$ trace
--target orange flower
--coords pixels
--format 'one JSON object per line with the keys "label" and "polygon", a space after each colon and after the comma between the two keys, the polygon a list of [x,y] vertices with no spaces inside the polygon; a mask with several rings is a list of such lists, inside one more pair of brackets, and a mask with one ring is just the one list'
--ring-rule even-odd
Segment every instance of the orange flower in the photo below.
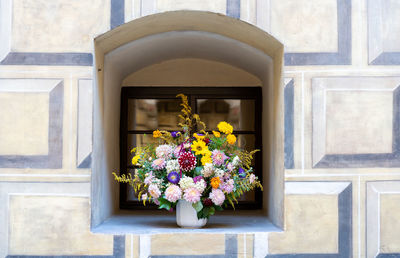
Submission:
{"label": "orange flower", "polygon": [[231,134],[230,133],[227,137],[227,142],[232,145],[235,144],[236,140],[236,139],[235,135]]}
{"label": "orange flower", "polygon": [[219,186],[220,182],[221,182],[219,177],[213,177],[211,180],[211,184],[212,188],[217,189]]}
{"label": "orange flower", "polygon": [[162,134],[159,130],[155,130],[154,132],[153,130],[153,137],[156,138],[163,136],[162,135]]}

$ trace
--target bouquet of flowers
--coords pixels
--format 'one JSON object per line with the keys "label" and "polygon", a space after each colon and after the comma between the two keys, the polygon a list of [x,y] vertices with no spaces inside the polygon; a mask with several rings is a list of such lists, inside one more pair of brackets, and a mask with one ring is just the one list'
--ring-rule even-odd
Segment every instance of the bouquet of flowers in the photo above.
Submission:
{"label": "bouquet of flowers", "polygon": [[173,132],[154,130],[153,137],[159,139],[159,144],[149,144],[143,147],[138,147],[131,150],[136,154],[132,159],[132,164],[138,167],[133,178],[131,174],[119,176],[113,173],[117,182],[129,183],[138,195],[139,200],[142,200],[144,205],[148,202],[154,202],[160,209],[173,210],[179,200],[184,200],[192,204],[197,213],[198,219],[206,218],[230,204],[233,208],[238,198],[246,192],[262,186],[251,166],[252,157],[257,150],[249,152],[238,147],[236,143],[236,136],[232,134],[234,128],[228,123],[223,121],[218,124],[218,131],[206,132],[206,126],[200,119],[199,115],[193,114],[185,95],[179,94],[182,100],[182,114],[178,116],[182,121],[179,125],[182,130]]}

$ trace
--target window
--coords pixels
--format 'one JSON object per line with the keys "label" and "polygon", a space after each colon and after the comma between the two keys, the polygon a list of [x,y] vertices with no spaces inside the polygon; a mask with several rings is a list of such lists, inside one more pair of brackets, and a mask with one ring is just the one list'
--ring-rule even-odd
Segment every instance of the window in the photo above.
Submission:
{"label": "window", "polygon": [[[123,87],[121,93],[120,155],[120,168],[121,174],[134,173],[136,167],[131,164],[132,155],[129,151],[134,147],[144,145],[153,141],[152,132],[156,129],[175,131],[181,129],[176,125],[179,121],[178,115],[181,109],[180,105],[181,101],[176,95],[182,93],[188,96],[193,112],[199,114],[202,121],[206,123],[208,131],[215,130],[219,121],[226,121],[232,124],[234,128],[234,133],[237,137],[239,146],[248,150],[259,149],[253,161],[256,175],[262,180],[262,145],[261,116],[262,106],[261,99],[262,93],[260,87],[197,87],[193,88],[185,87]],[[155,209],[156,205],[148,205],[144,206],[138,200],[132,188],[126,184],[120,184],[120,209]],[[262,193],[260,189],[243,195],[236,207],[238,209],[262,209]]]}

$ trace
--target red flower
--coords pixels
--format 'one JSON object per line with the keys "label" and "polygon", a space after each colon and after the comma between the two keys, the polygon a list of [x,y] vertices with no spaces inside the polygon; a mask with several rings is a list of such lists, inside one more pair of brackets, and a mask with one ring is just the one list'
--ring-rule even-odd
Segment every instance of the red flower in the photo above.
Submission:
{"label": "red flower", "polygon": [[212,206],[213,204],[212,200],[208,198],[207,198],[203,200],[203,204],[206,206]]}
{"label": "red flower", "polygon": [[206,138],[202,140],[206,143],[207,146],[209,144],[210,140],[209,138]]}
{"label": "red flower", "polygon": [[190,171],[194,169],[196,165],[196,157],[190,152],[189,151],[185,151],[180,154],[178,161],[179,164],[181,169],[184,171]]}

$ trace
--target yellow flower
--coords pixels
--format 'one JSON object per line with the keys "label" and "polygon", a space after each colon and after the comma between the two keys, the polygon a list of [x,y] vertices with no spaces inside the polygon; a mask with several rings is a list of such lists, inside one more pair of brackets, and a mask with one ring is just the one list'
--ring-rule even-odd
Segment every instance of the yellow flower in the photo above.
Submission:
{"label": "yellow flower", "polygon": [[201,140],[197,140],[199,141],[193,141],[192,145],[191,146],[191,150],[195,152],[195,155],[201,155],[206,151],[208,151],[208,147],[207,147],[205,142]]}
{"label": "yellow flower", "polygon": [[201,162],[203,166],[208,163],[212,163],[212,160],[211,155],[205,155],[201,158]]}
{"label": "yellow flower", "polygon": [[220,133],[217,131],[212,131],[214,136],[218,138],[220,137]]}
{"label": "yellow flower", "polygon": [[235,135],[231,134],[230,133],[227,137],[227,142],[232,145],[235,144],[236,140],[236,139]]}
{"label": "yellow flower", "polygon": [[203,150],[205,151],[201,154],[204,156],[211,156],[212,154],[212,153],[208,148],[208,146],[206,150]]}
{"label": "yellow flower", "polygon": [[233,131],[233,126],[228,123],[224,121],[221,122],[217,125],[220,132],[227,134],[231,134]]}
{"label": "yellow flower", "polygon": [[217,189],[219,186],[220,182],[221,182],[219,177],[214,177],[211,179],[211,183],[210,183],[212,187],[212,188]]}
{"label": "yellow flower", "polygon": [[202,140],[206,137],[205,136],[200,134],[194,133],[193,136],[198,140]]}
{"label": "yellow flower", "polygon": [[159,130],[155,130],[154,132],[153,130],[153,136],[154,138],[158,138],[162,136],[162,134]]}
{"label": "yellow flower", "polygon": [[140,159],[140,156],[139,155],[135,155],[132,159],[132,164],[135,165],[137,164],[139,159]]}

